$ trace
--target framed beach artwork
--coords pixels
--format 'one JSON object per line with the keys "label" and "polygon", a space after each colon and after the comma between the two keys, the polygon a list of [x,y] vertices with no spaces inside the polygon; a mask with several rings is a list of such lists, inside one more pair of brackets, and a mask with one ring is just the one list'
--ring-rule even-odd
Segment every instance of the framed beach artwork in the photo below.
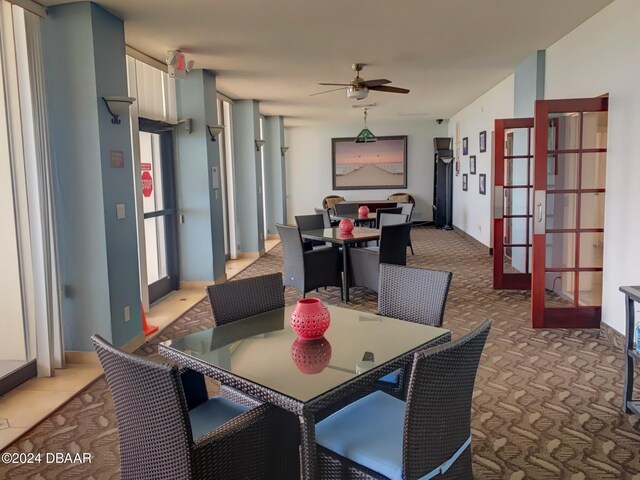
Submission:
{"label": "framed beach artwork", "polygon": [[464,155],[468,155],[468,137],[464,137],[462,141],[463,156]]}
{"label": "framed beach artwork", "polygon": [[470,174],[476,174],[476,157],[475,155],[471,155],[469,159],[470,170]]}
{"label": "framed beach artwork", "polygon": [[481,153],[486,152],[486,131],[482,131],[479,135],[479,150]]}
{"label": "framed beach artwork", "polygon": [[384,137],[377,137],[377,141],[365,143],[355,143],[355,138],[332,138],[332,166],[333,190],[404,188],[407,188],[407,136],[388,136]]}
{"label": "framed beach artwork", "polygon": [[462,189],[463,191],[467,191],[468,189],[468,174],[464,173],[462,177]]}
{"label": "framed beach artwork", "polygon": [[486,174],[480,174],[479,177],[479,193],[482,195],[486,195]]}

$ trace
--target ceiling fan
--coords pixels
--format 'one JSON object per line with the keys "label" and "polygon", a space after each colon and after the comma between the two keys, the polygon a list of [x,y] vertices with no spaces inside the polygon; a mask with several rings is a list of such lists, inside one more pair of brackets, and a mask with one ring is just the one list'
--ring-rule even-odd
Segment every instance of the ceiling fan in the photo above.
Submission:
{"label": "ceiling fan", "polygon": [[340,88],[330,90],[316,93],[310,96],[318,95],[345,89],[348,97],[359,100],[366,98],[370,90],[392,93],[396,93],[407,94],[411,90],[397,87],[388,86],[392,81],[384,79],[365,80],[359,76],[360,73],[366,65],[362,63],[355,63],[350,66],[356,73],[356,77],[348,83],[319,83],[319,85],[328,86],[340,86]]}

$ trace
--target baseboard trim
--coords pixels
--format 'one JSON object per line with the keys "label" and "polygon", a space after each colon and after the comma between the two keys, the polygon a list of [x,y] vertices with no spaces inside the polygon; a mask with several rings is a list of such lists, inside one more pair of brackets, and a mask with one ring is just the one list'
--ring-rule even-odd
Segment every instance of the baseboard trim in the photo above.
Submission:
{"label": "baseboard trim", "polygon": [[259,259],[263,254],[264,256],[264,251],[262,251],[262,255],[260,252],[238,252],[237,255],[237,259]]}
{"label": "baseboard trim", "polygon": [[121,347],[119,348],[127,353],[132,353],[145,343],[145,337],[144,332],[141,332],[131,340]]}
{"label": "baseboard trim", "polygon": [[226,272],[224,275],[214,280],[214,284],[216,284],[225,283],[228,279],[227,274],[226,276]]}
{"label": "baseboard trim", "polygon": [[34,359],[10,373],[4,376],[0,380],[0,396],[1,396],[9,392],[18,386],[37,376],[37,367],[36,360]]}
{"label": "baseboard trim", "polygon": [[600,324],[600,330],[599,337],[605,340],[616,350],[625,351],[625,336],[606,323],[601,321]]}
{"label": "baseboard trim", "polygon": [[454,229],[452,230],[457,234],[470,241],[487,253],[489,255],[493,254],[493,249],[487,246],[463,230],[459,226],[453,225]]}
{"label": "baseboard trim", "polygon": [[93,352],[73,351],[65,351],[65,364],[80,364],[91,365],[100,363],[98,358],[97,353]]}

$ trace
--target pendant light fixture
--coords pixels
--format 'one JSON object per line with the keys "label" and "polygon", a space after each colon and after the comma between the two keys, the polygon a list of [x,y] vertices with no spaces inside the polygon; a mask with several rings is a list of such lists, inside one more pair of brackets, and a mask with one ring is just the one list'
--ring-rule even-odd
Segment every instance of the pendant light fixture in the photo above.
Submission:
{"label": "pendant light fixture", "polygon": [[375,136],[367,127],[367,114],[368,108],[363,108],[364,116],[364,127],[356,137],[355,143],[366,143],[375,142],[378,140]]}

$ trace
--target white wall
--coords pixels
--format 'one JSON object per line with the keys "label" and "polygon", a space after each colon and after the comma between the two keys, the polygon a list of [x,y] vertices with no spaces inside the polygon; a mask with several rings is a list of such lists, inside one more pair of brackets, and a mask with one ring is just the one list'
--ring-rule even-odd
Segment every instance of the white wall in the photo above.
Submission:
{"label": "white wall", "polygon": [[378,122],[370,118],[368,126],[376,136],[407,135],[408,162],[407,169],[407,190],[399,188],[380,190],[332,190],[332,138],[355,136],[363,127],[362,119],[347,124],[306,127],[291,127],[286,129],[286,141],[290,149],[286,154],[288,222],[293,224],[295,215],[313,213],[314,207],[321,207],[323,198],[332,194],[340,195],[349,200],[370,200],[385,199],[391,194],[405,191],[416,198],[416,206],[414,212],[414,220],[432,220],[433,182],[433,137],[448,135],[446,124],[439,125],[433,120]]}
{"label": "white wall", "polygon": [[547,49],[545,96],[550,99],[563,98],[593,97],[608,93],[610,97],[609,110],[607,175],[606,188],[603,305],[603,321],[623,333],[625,316],[623,296],[617,289],[622,285],[637,285],[640,281],[640,223],[637,216],[637,209],[640,204],[640,144],[638,140],[640,129],[640,92],[638,81],[640,73],[640,3],[636,0],[617,0]]}
{"label": "white wall", "polygon": [[[449,136],[454,138],[454,147],[457,143],[456,126],[459,122],[460,160],[460,175],[454,175],[453,188],[453,224],[487,246],[491,246],[492,210],[492,187],[493,183],[492,166],[492,135],[495,118],[513,118],[514,106],[514,75],[512,74],[451,118],[449,122]],[[487,131],[487,152],[479,153],[479,135],[481,131]],[[479,194],[479,177],[481,173],[487,174],[486,195]],[[470,175],[470,159],[472,155],[476,155],[476,175]],[[462,140],[468,136],[469,154],[462,156]],[[464,173],[468,174],[468,191],[462,191],[462,179]]]}

